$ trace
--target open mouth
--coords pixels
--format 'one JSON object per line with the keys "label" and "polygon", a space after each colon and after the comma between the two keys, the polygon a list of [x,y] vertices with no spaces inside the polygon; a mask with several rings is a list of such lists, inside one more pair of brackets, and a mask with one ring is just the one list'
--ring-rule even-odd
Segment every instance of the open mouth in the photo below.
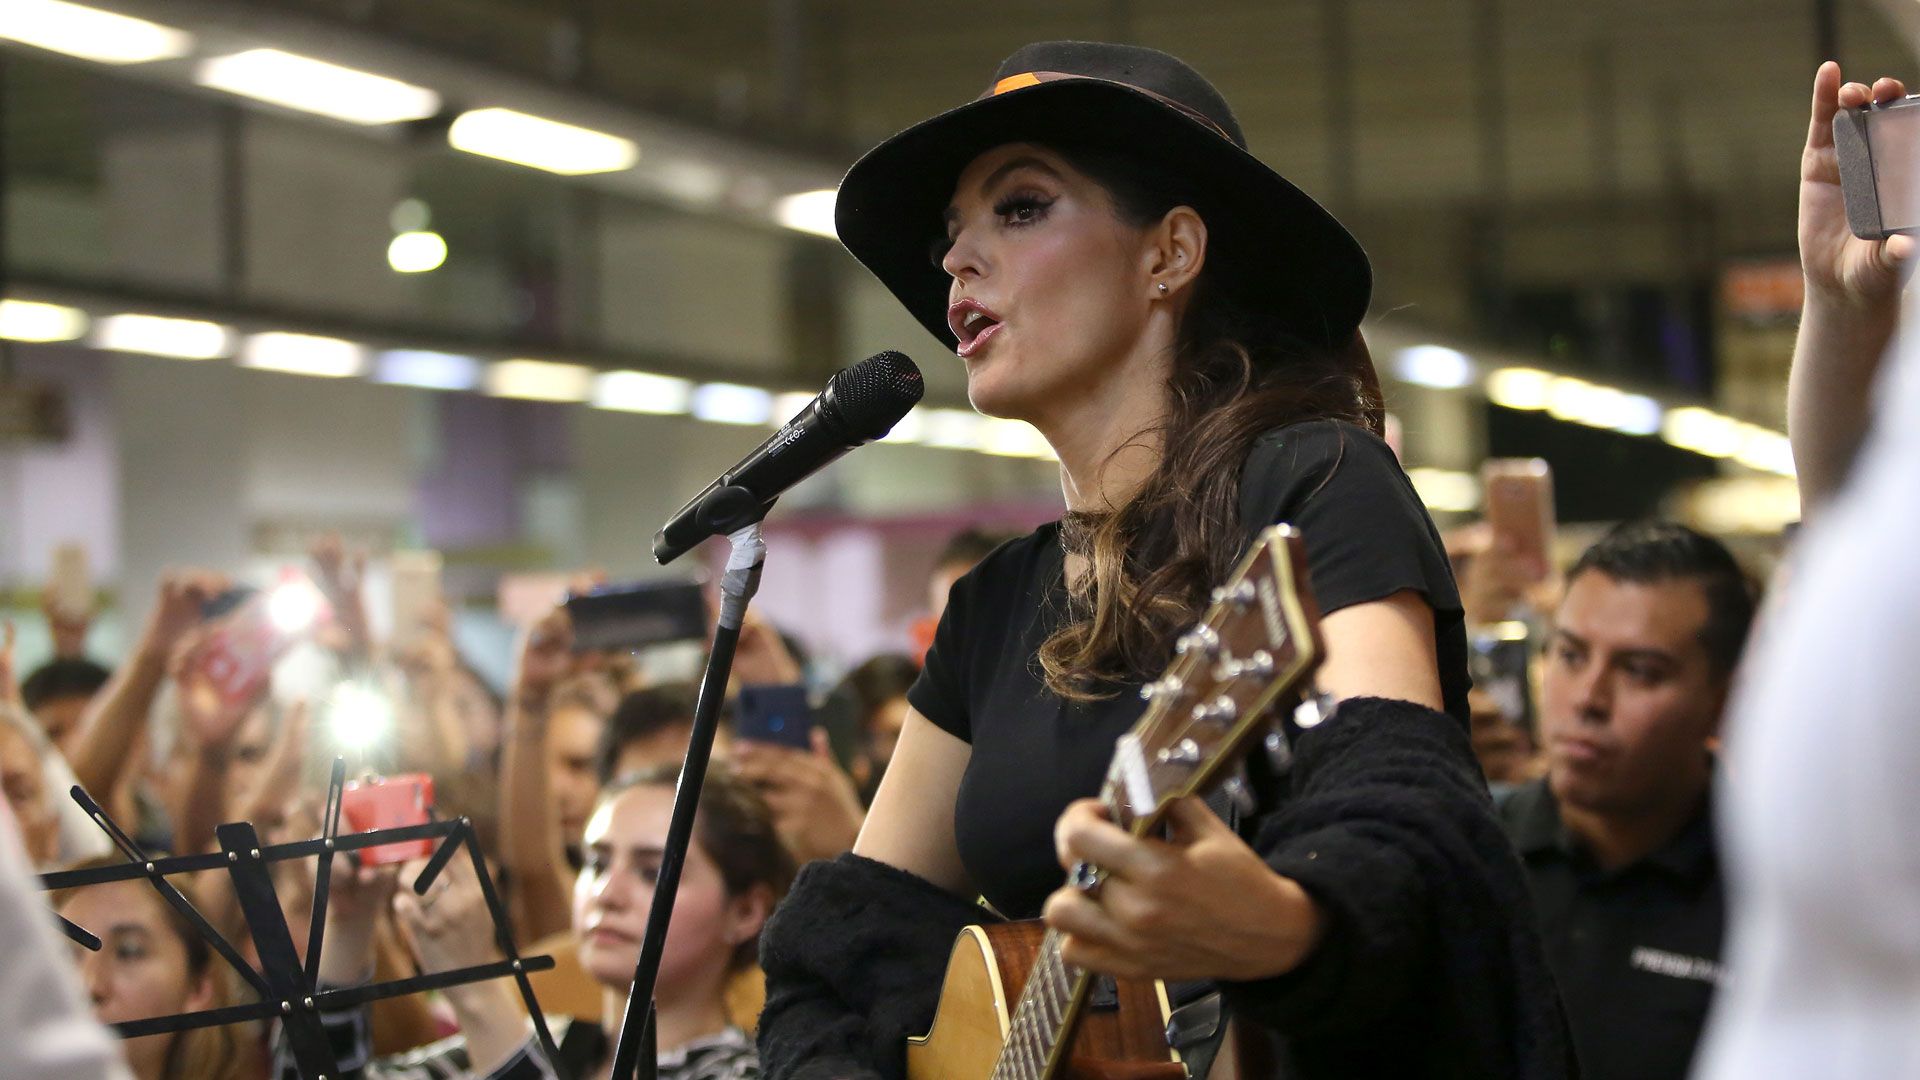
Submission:
{"label": "open mouth", "polygon": [[1003,325],[990,310],[973,300],[963,300],[953,305],[949,311],[949,325],[958,341],[956,351],[962,358],[974,355]]}

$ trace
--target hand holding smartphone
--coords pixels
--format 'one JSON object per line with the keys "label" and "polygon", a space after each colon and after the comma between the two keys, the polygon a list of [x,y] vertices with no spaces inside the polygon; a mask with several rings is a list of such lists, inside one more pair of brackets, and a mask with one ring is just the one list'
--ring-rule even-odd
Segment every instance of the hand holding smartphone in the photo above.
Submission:
{"label": "hand holding smartphone", "polygon": [[[347,783],[342,793],[341,812],[349,832],[360,832],[422,824],[429,822],[434,800],[433,778],[423,772],[382,778],[376,777]],[[435,844],[430,838],[379,845],[359,850],[362,865],[382,865],[429,857],[433,852]]]}
{"label": "hand holding smartphone", "polygon": [[1489,549],[1482,557],[1511,560],[1514,572],[1510,579],[1530,585],[1548,579],[1552,570],[1552,550],[1556,527],[1551,470],[1546,460],[1509,458],[1486,460],[1482,469],[1484,516],[1492,534]]}
{"label": "hand holding smartphone", "polygon": [[1920,231],[1920,94],[1838,111],[1833,119],[1833,135],[1849,228],[1856,237],[1880,241],[1894,235]]}
{"label": "hand holding smartphone", "polygon": [[733,736],[738,741],[765,743],[806,751],[812,748],[813,719],[804,684],[785,685],[743,685],[738,692]]}

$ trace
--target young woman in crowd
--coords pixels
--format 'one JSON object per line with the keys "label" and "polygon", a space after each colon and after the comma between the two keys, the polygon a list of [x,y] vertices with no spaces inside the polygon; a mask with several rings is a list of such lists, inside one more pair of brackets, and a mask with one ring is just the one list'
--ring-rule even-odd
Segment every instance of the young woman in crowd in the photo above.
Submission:
{"label": "young woman in crowd", "polygon": [[[1282,1037],[1286,1076],[1563,1076],[1572,1069],[1564,1027],[1517,862],[1493,815],[1466,737],[1467,656],[1460,604],[1437,533],[1384,440],[1379,384],[1357,329],[1369,301],[1371,270],[1361,246],[1326,211],[1250,154],[1226,101],[1188,65],[1149,48],[1067,42],[1026,46],[1002,65],[982,98],[895,135],[856,164],[838,191],[838,236],[930,331],[956,347],[976,410],[1033,423],[1059,456],[1067,517],[997,549],[953,588],[884,780],[853,854],[810,867],[768,929],[761,1053],[770,1077],[897,1076],[907,1036],[926,1031],[954,930],[984,918],[977,895],[1011,917],[1041,917],[1065,935],[1064,960],[1100,972],[1220,983],[1236,1015]],[[1318,686],[1341,700],[1337,715],[1300,738],[1286,791],[1248,841],[1193,799],[1176,804],[1170,841],[1136,839],[1103,819],[1094,801],[1117,739],[1141,714],[1140,685],[1157,676],[1258,529],[1277,521],[1302,530],[1328,652]],[[1108,873],[1098,892],[1063,887],[1066,866],[1084,859]]]}
{"label": "young woman in crowd", "polygon": [[871,657],[848,672],[834,692],[834,696],[843,698],[852,706],[858,722],[859,750],[852,763],[851,773],[860,790],[863,803],[870,803],[895,748],[909,708],[906,694],[919,674],[920,666],[912,657],[903,654],[887,653]]}
{"label": "young woman in crowd", "polygon": [[[718,767],[707,777],[667,939],[657,989],[657,1038],[662,1080],[744,1080],[758,1075],[753,1043],[729,1019],[724,992],[730,977],[755,963],[761,925],[792,879],[793,866],[757,793]],[[604,989],[599,1017],[559,1018],[552,1023],[566,1078],[592,1080],[608,1076],[615,1032],[625,1008],[670,819],[677,769],[659,769],[617,780],[605,790],[585,829],[585,864],[576,881],[572,903],[582,966]],[[415,1080],[551,1078],[510,980],[496,980],[447,990],[463,1034],[413,1052],[372,1062],[345,1075],[383,1080]],[[423,898],[402,887],[393,902],[413,941],[424,971],[439,971],[498,960],[491,920],[469,860],[457,857]],[[323,982],[364,981],[369,970],[364,913],[329,919],[328,949],[341,952],[323,956]],[[369,1034],[362,1013],[326,1016],[325,1021],[362,1049],[353,1059],[366,1063]],[[293,1077],[283,1057],[279,1076]],[[411,882],[417,863],[399,876]]]}
{"label": "young woman in crowd", "polygon": [[[143,879],[61,890],[50,897],[55,912],[99,937],[103,946],[96,952],[73,947],[83,982],[99,1020],[109,1024],[234,1005],[231,975],[198,932]],[[264,1074],[265,1056],[251,1025],[224,1025],[177,1033],[142,1036],[124,1042],[128,1062],[138,1080],[255,1080]],[[80,863],[75,869],[123,864],[119,857],[104,857]]]}

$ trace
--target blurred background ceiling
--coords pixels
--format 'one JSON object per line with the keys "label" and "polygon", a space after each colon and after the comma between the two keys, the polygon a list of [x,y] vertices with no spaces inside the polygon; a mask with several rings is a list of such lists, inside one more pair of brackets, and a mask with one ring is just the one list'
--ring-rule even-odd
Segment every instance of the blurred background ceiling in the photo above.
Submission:
{"label": "blurred background ceiling", "polygon": [[[1001,58],[1028,40],[1099,37],[1150,44],[1190,60],[1232,100],[1255,151],[1341,215],[1372,253],[1378,278],[1368,332],[1406,432],[1409,465],[1457,474],[1490,453],[1546,454],[1563,473],[1563,514],[1595,520],[1651,511],[1698,478],[1786,473],[1781,402],[1798,296],[1793,213],[1809,86],[1818,58],[1836,55],[1854,78],[1904,69],[1910,0],[1713,0],[1522,4],[1507,0],[1080,0],[668,2],[585,0],[102,0],[96,7],[190,34],[188,45],[137,63],[98,63],[2,41],[7,294],[99,315],[131,309],[213,321],[241,335],[278,329],[470,359],[452,382],[505,395],[586,401],[594,372],[625,370],[799,392],[860,354],[898,346],[922,360],[936,407],[964,406],[962,373],[822,231],[835,180],[861,151],[893,131],[976,96]],[[432,100],[405,120],[350,124],[209,87],[208,62],[265,47],[406,81]],[[450,124],[502,107],[622,138],[634,156],[563,175],[450,149]],[[586,366],[496,383],[473,364],[528,358]],[[1044,446],[998,427],[947,442],[1044,457]],[[431,272],[401,272],[400,234],[432,232]],[[1436,494],[1436,511],[1472,505]]]}

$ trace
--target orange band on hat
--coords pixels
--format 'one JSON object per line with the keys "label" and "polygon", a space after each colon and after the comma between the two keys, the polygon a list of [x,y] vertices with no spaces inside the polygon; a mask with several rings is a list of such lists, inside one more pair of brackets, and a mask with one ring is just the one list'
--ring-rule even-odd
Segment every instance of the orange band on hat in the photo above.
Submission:
{"label": "orange band on hat", "polygon": [[994,96],[1011,91],[1037,85],[1042,81],[1034,72],[1026,72],[1001,79],[994,85],[989,96]]}
{"label": "orange band on hat", "polygon": [[1150,89],[1121,81],[1067,73],[1046,71],[1029,71],[1001,79],[977,100],[983,100],[1012,91],[1055,81],[1084,79],[1111,83],[1145,95],[1200,123],[1231,143],[1236,141],[1221,125],[1196,109]]}

